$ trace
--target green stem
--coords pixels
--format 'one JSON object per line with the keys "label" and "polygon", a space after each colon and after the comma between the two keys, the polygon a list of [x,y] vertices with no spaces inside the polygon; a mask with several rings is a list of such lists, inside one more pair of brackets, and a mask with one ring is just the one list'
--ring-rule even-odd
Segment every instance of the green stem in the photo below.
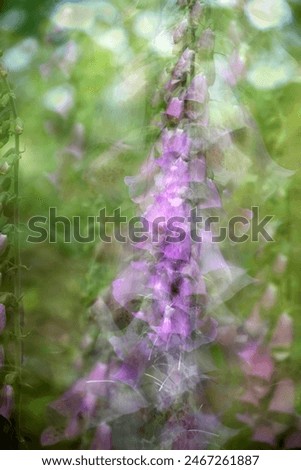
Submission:
{"label": "green stem", "polygon": [[20,146],[20,134],[22,130],[17,128],[18,117],[14,95],[13,94],[9,83],[6,76],[2,76],[3,81],[7,92],[10,98],[10,104],[13,118],[15,123],[14,130],[14,143],[16,156],[13,167],[13,179],[14,183],[13,187],[15,198],[13,217],[14,232],[13,251],[14,264],[15,268],[15,274],[13,278],[14,287],[13,288],[15,299],[17,305],[14,314],[14,328],[16,340],[16,351],[15,366],[18,379],[18,402],[17,409],[16,428],[20,442],[22,440],[20,431],[21,427],[21,395],[22,375],[23,353],[23,331],[24,317],[23,308],[21,302],[21,268],[20,245],[19,229],[20,223],[19,198],[19,168]]}

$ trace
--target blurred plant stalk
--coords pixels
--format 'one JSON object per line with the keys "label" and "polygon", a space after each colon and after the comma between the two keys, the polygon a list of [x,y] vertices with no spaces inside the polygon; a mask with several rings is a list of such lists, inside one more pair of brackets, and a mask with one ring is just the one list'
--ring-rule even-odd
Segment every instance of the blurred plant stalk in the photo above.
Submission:
{"label": "blurred plant stalk", "polygon": [[[0,414],[9,421],[14,409],[14,393],[18,399],[15,410],[16,433],[20,442],[22,441],[20,411],[22,380],[23,348],[23,336],[24,314],[22,303],[21,284],[20,231],[19,198],[19,180],[20,136],[23,131],[23,124],[17,113],[15,96],[8,81],[6,69],[0,64],[1,92],[0,110],[1,116],[0,146],[2,154],[0,167],[1,211],[0,227],[2,241],[6,243],[1,247],[0,260],[1,265],[2,287],[0,298],[1,304],[8,314],[7,327],[2,333],[5,339],[5,344],[11,341],[6,337],[13,336],[15,345],[15,352],[14,367],[9,366],[10,361],[3,358],[3,368],[5,374],[1,373],[2,389],[0,407]],[[13,334],[10,333],[9,328],[13,329]]]}

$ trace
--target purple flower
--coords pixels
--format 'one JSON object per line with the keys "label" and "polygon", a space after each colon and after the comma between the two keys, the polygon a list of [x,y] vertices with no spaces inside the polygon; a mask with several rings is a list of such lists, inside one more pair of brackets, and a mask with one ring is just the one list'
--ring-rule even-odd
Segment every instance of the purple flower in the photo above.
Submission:
{"label": "purple flower", "polygon": [[181,21],[174,31],[173,36],[173,40],[175,44],[176,44],[181,41],[181,40],[185,34],[188,28],[188,23],[187,19],[183,19],[185,20]]}
{"label": "purple flower", "polygon": [[204,8],[204,6],[199,2],[201,1],[197,0],[193,6],[191,12],[191,18],[195,25],[198,25],[201,18],[203,14]]}
{"label": "purple flower", "polygon": [[[113,328],[114,336],[109,338],[111,356],[107,366],[99,361],[87,376],[79,380],[60,398],[52,405],[52,409],[66,419],[61,438],[73,438],[93,428],[92,449],[112,449],[112,433],[109,423],[120,416],[139,412],[139,420],[146,421],[148,412],[143,408],[164,411],[166,418],[161,436],[163,448],[192,450],[205,449],[226,433],[216,416],[210,412],[211,407],[205,391],[208,372],[212,363],[207,357],[207,346],[217,338],[218,322],[208,313],[217,312],[222,300],[230,298],[245,281],[239,281],[244,271],[226,262],[222,252],[213,239],[214,233],[200,229],[201,242],[196,242],[190,235],[191,224],[187,222],[192,208],[197,209],[202,216],[210,214],[212,209],[220,209],[222,205],[218,187],[207,175],[206,163],[211,152],[216,151],[222,153],[231,142],[226,131],[209,127],[210,106],[208,89],[213,79],[202,73],[194,76],[194,69],[199,66],[194,61],[196,51],[186,48],[177,62],[165,87],[164,100],[167,105],[160,125],[161,133],[139,175],[125,178],[132,198],[140,207],[140,212],[149,225],[149,235],[145,241],[133,244],[134,258],[112,283],[112,298],[132,316],[129,324],[120,332]],[[274,372],[274,364],[268,349],[259,341],[242,341],[240,355],[249,386],[244,399],[256,406],[269,392],[269,382]],[[182,22],[174,35],[175,43],[183,36],[189,24],[197,22],[203,11],[202,3],[198,1],[189,6],[190,19]],[[198,42],[201,59],[208,59],[212,52],[215,34],[207,28]],[[54,441],[60,437],[49,427],[43,442]],[[178,407],[184,399],[192,405],[178,414]],[[204,411],[193,412],[194,405],[199,411],[202,404]]]}
{"label": "purple flower", "polygon": [[277,413],[294,414],[295,385],[291,379],[285,379],[280,381],[277,385],[275,390],[271,401],[269,405],[269,410]]}
{"label": "purple flower", "polygon": [[277,300],[278,289],[277,288],[274,284],[270,283],[267,287],[262,297],[261,302],[262,306],[267,310],[268,310],[272,309],[275,305]]}
{"label": "purple flower", "polygon": [[[162,137],[163,153],[163,157],[170,158],[175,158],[182,157],[187,159],[189,154],[190,146],[190,141],[187,133],[180,129],[176,129],[175,131],[165,131]],[[168,163],[173,163],[172,160],[169,160]]]}
{"label": "purple flower", "polygon": [[195,55],[194,51],[188,48],[186,48],[176,65],[174,69],[173,74],[174,79],[181,79],[183,75],[184,74],[189,72],[191,68],[192,62]]}
{"label": "purple flower", "polygon": [[184,98],[189,101],[194,101],[199,103],[202,104],[208,99],[208,89],[206,77],[204,75],[200,74],[193,78]]}
{"label": "purple flower", "polygon": [[64,437],[63,433],[59,430],[53,426],[49,426],[49,427],[45,429],[42,433],[40,441],[42,446],[51,446],[56,444],[60,442]]}
{"label": "purple flower", "polygon": [[2,254],[5,250],[7,246],[8,241],[7,236],[7,235],[0,233],[0,254]]}
{"label": "purple flower", "polygon": [[2,304],[0,304],[0,334],[2,333],[5,328],[6,324],[6,309],[4,305]]}
{"label": "purple flower", "polygon": [[265,330],[264,324],[260,315],[260,309],[258,304],[256,304],[249,318],[245,321],[245,325],[244,325],[246,332],[250,334],[252,337],[256,337],[262,335],[262,334]]}
{"label": "purple flower", "polygon": [[121,277],[113,281],[113,295],[115,299],[121,306],[126,307],[128,303],[137,298],[147,294],[147,289],[145,289],[146,280],[148,275],[148,266],[146,262],[142,261],[136,261],[138,262],[133,262],[125,269],[121,275]]}
{"label": "purple flower", "polygon": [[103,422],[97,428],[95,432],[91,447],[92,450],[111,450],[112,448],[112,434],[110,426]]}
{"label": "purple flower", "polygon": [[169,103],[166,111],[166,115],[171,118],[177,119],[177,120],[181,119],[182,116],[184,111],[184,101],[176,97],[174,98],[172,98]]}
{"label": "purple flower", "polygon": [[192,330],[189,316],[186,312],[179,309],[167,305],[164,314],[162,322],[158,327],[152,327],[157,334],[159,339],[167,343],[169,342],[172,335],[178,335],[183,338],[187,338],[191,333]]}
{"label": "purple flower", "polygon": [[264,443],[274,447],[276,443],[276,434],[270,424],[265,425],[263,424],[264,425],[259,425],[255,430],[253,434],[252,439],[255,441]]}
{"label": "purple flower", "polygon": [[219,436],[220,427],[220,423],[215,415],[198,412],[193,414],[194,413],[184,414],[182,417],[172,416],[165,426],[162,435],[162,440],[163,448],[169,447],[174,450],[200,450],[207,449],[210,442]]}
{"label": "purple flower", "polygon": [[110,342],[114,348],[116,354],[123,362],[117,367],[116,371],[112,374],[112,378],[133,386],[137,385],[147,366],[151,350],[151,346],[149,341],[146,337],[141,339],[135,332],[127,331],[123,336],[110,338]]}
{"label": "purple flower", "polygon": [[288,262],[288,257],[283,254],[279,254],[276,259],[273,267],[273,271],[278,274],[283,274],[286,270]]}
{"label": "purple flower", "polygon": [[285,441],[285,449],[300,449],[301,447],[301,430],[296,430],[298,431],[295,431],[288,436]]}
{"label": "purple flower", "polygon": [[0,393],[0,416],[2,416],[6,419],[9,420],[14,406],[14,391],[11,385],[4,385],[1,390]]}
{"label": "purple flower", "polygon": [[288,348],[291,346],[293,339],[293,324],[292,319],[287,313],[283,313],[279,318],[278,322],[274,331],[270,344],[274,348]]}
{"label": "purple flower", "polygon": [[240,397],[240,401],[250,404],[256,407],[258,407],[262,398],[266,396],[270,389],[270,386],[259,381],[252,380],[248,382],[248,387],[245,391],[244,394]]}
{"label": "purple flower", "polygon": [[270,355],[266,349],[259,344],[255,342],[251,342],[238,354],[244,362],[244,368],[247,375],[257,377],[262,379],[269,382],[271,378],[274,371],[274,364],[272,359]]}
{"label": "purple flower", "polygon": [[234,87],[237,83],[243,76],[245,71],[245,65],[238,53],[237,51],[234,51],[231,56],[229,60],[229,64],[228,67],[224,70],[223,74],[226,81],[230,86]]}
{"label": "purple flower", "polygon": [[202,155],[200,157],[192,159],[190,162],[190,181],[193,182],[200,182],[204,183],[205,182],[206,172],[206,164],[205,159]]}

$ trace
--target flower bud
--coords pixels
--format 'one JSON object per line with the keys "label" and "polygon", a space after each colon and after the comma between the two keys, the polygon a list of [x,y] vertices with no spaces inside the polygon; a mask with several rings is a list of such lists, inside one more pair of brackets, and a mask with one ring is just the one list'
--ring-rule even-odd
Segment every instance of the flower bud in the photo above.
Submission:
{"label": "flower bud", "polygon": [[0,233],[0,255],[4,252],[7,246],[7,235],[3,234]]}
{"label": "flower bud", "polygon": [[174,118],[178,120],[182,117],[184,109],[184,101],[179,99],[180,98],[174,97],[176,98],[172,98],[171,101],[170,101],[166,111],[166,115],[171,118]]}
{"label": "flower bud", "polygon": [[193,7],[191,11],[191,19],[193,23],[193,24],[198,25],[199,22],[203,13],[204,8],[202,4],[197,0]]}
{"label": "flower bud", "polygon": [[10,167],[8,163],[6,161],[4,162],[0,165],[0,174],[4,175],[5,174],[9,171]]}
{"label": "flower bud", "polygon": [[282,274],[286,271],[288,262],[288,257],[282,254],[279,254],[276,259],[273,267],[273,271],[278,274]]}
{"label": "flower bud", "polygon": [[109,426],[105,423],[101,423],[96,429],[96,430],[93,441],[91,447],[91,449],[104,450],[111,450],[112,448],[112,432],[110,426]]}
{"label": "flower bud", "polygon": [[276,413],[294,414],[295,385],[291,379],[286,379],[280,381],[277,385],[273,396],[269,406],[269,411],[278,412]]}
{"label": "flower bud", "polygon": [[23,133],[24,127],[22,120],[19,118],[17,118],[15,122],[15,132],[17,135],[21,135]]}
{"label": "flower bud", "polygon": [[185,99],[191,101],[195,101],[201,104],[205,102],[208,96],[208,90],[206,78],[204,75],[200,74],[196,76],[195,76],[192,81],[188,89],[186,94]]}
{"label": "flower bud", "polygon": [[14,404],[14,391],[11,385],[4,385],[0,392],[0,416],[2,416],[6,419],[9,420],[11,415]]}
{"label": "flower bud", "polygon": [[256,304],[250,316],[245,322],[245,330],[252,336],[256,336],[261,335],[259,334],[263,332],[264,325],[262,320],[260,316],[260,309],[258,304]]}
{"label": "flower bud", "polygon": [[176,79],[181,79],[184,74],[189,72],[191,67],[194,56],[194,51],[189,49],[190,48],[186,48],[176,65],[173,73],[173,77]]}
{"label": "flower bud", "polygon": [[6,310],[4,305],[2,304],[0,304],[0,334],[2,333],[5,328],[6,324]]}
{"label": "flower bud", "polygon": [[177,27],[174,31],[173,36],[173,40],[175,44],[176,44],[181,41],[187,30],[188,26],[188,22],[185,18]]}
{"label": "flower bud", "polygon": [[278,291],[277,287],[273,284],[269,284],[262,297],[261,302],[262,306],[267,310],[268,310],[272,309],[275,305],[276,304]]}
{"label": "flower bud", "polygon": [[287,348],[291,346],[293,339],[293,322],[291,317],[287,313],[283,313],[280,317],[277,324],[275,329],[270,343],[272,347],[276,347]]}

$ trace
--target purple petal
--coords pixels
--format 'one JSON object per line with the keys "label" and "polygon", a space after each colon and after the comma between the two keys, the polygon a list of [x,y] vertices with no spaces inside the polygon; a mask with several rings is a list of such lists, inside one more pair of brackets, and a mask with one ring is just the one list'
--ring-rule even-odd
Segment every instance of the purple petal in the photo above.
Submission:
{"label": "purple petal", "polygon": [[175,67],[173,74],[174,79],[182,79],[182,76],[190,71],[191,65],[195,54],[193,50],[186,48]]}
{"label": "purple petal", "polygon": [[182,117],[184,109],[184,101],[179,99],[180,98],[174,97],[176,98],[172,98],[171,101],[170,101],[166,111],[166,115],[172,118],[178,119],[178,121]]}
{"label": "purple petal", "polygon": [[112,448],[112,434],[110,426],[109,426],[105,423],[101,423],[97,428],[91,445],[91,449],[94,450],[111,450]]}
{"label": "purple petal", "polygon": [[280,316],[272,337],[270,345],[273,347],[290,347],[292,343],[293,339],[293,322],[291,317],[288,314],[284,313]]}
{"label": "purple petal", "polygon": [[188,23],[187,19],[184,19],[177,27],[174,32],[173,35],[173,40],[176,45],[181,39],[182,39],[186,32],[188,27]]}
{"label": "purple petal", "polygon": [[163,430],[162,437],[164,447],[170,446],[174,450],[200,450],[207,449],[209,444],[214,437],[219,435],[220,428],[220,424],[216,416],[210,414],[200,413],[196,413],[194,414],[187,414],[180,418],[176,417],[172,417],[166,424]]}
{"label": "purple petal", "polygon": [[[98,362],[92,370],[87,377],[86,382],[86,390],[90,393],[94,394],[98,396],[106,396],[108,391],[108,384],[106,381],[108,378],[108,374],[109,370],[108,365]],[[94,403],[91,403],[92,408]]]}
{"label": "purple petal", "polygon": [[255,336],[260,335],[264,329],[264,324],[261,318],[260,313],[260,308],[258,304],[256,304],[250,316],[245,322],[245,329],[250,335]]}
{"label": "purple petal", "polygon": [[248,403],[256,407],[258,407],[261,399],[265,396],[266,396],[270,389],[270,385],[268,384],[256,383],[251,382],[251,384],[249,384],[247,389],[240,399],[243,402]]}
{"label": "purple petal", "polygon": [[293,381],[290,379],[281,380],[277,385],[271,401],[269,407],[269,411],[271,411],[288,414],[294,414],[295,387]]}
{"label": "purple petal", "polygon": [[70,418],[79,413],[81,409],[83,397],[85,395],[86,383],[85,378],[77,381],[74,385],[55,401],[51,403],[50,407],[60,414],[66,417]]}
{"label": "purple petal", "polygon": [[201,1],[197,0],[192,8],[191,13],[191,18],[195,24],[199,24],[199,22],[203,14],[204,8],[204,6],[199,2]]}
{"label": "purple petal", "polygon": [[208,90],[207,81],[205,76],[200,74],[193,78],[189,87],[186,94],[185,99],[189,101],[194,101],[202,104],[203,103],[205,102],[208,96]]}
{"label": "purple petal", "polygon": [[138,364],[132,363],[123,363],[114,375],[113,378],[129,385],[134,386],[137,382],[140,376],[140,366],[138,362]]}
{"label": "purple petal", "polygon": [[251,366],[251,367],[249,371],[249,374],[263,379],[267,381],[271,381],[270,380],[274,371],[274,365],[272,360],[269,354],[264,352],[258,352],[252,357]]}
{"label": "purple petal", "polygon": [[262,297],[261,302],[261,303],[266,310],[270,310],[271,309],[275,306],[277,299],[278,290],[276,286],[273,284],[269,284]]}
{"label": "purple petal", "polygon": [[202,158],[196,158],[191,161],[189,169],[190,169],[190,181],[193,182],[205,182],[206,172],[206,162],[204,157],[200,157]]}
{"label": "purple petal", "polygon": [[217,244],[212,242],[212,236],[213,236],[212,232],[202,230],[201,233],[202,240],[201,247],[201,271],[203,275],[204,275],[210,272],[222,269],[227,269],[228,265],[223,256]]}
{"label": "purple petal", "polygon": [[198,207],[201,209],[212,208],[220,208],[222,205],[220,196],[217,188],[213,181],[207,178],[206,183],[207,187],[206,198],[204,202],[200,203]]}
{"label": "purple petal", "polygon": [[256,342],[249,342],[238,354],[241,359],[249,365],[251,365],[251,362],[254,355],[255,355],[258,348],[258,343]]}
{"label": "purple petal", "polygon": [[190,148],[191,143],[187,133],[180,129],[175,130],[177,131],[165,131],[162,138],[163,150],[163,155],[169,155],[175,158],[181,156],[182,158],[188,156]]}
{"label": "purple petal", "polygon": [[258,343],[252,342],[245,347],[238,355],[243,359],[244,363],[244,369],[247,375],[257,377],[267,381],[270,381],[274,371],[274,364],[272,359],[269,353],[264,349],[259,346]]}
{"label": "purple petal", "polygon": [[234,51],[229,60],[229,65],[223,73],[224,78],[227,83],[232,87],[236,85],[239,80],[243,77],[245,70],[245,65],[241,58],[240,57],[237,51]]}
{"label": "purple petal", "polygon": [[288,262],[288,257],[282,254],[279,254],[277,257],[273,267],[273,271],[278,274],[283,274],[286,270]]}
{"label": "purple petal", "polygon": [[8,239],[7,240],[7,235],[0,233],[0,254],[2,254],[6,248],[7,247]]}
{"label": "purple petal", "polygon": [[155,327],[153,328],[161,339],[164,341],[167,341],[171,335],[176,334],[174,335],[179,335],[186,339],[191,332],[191,327],[190,320],[186,312],[175,309],[171,307],[167,307],[166,310],[165,317],[163,321],[159,327]]}
{"label": "purple petal", "polygon": [[276,443],[276,436],[274,431],[271,426],[265,425],[261,425],[256,428],[252,437],[253,440],[259,442],[265,443],[270,445],[270,446],[274,447]]}
{"label": "purple petal", "polygon": [[250,404],[256,407],[259,405],[259,401],[252,389],[248,389],[240,398],[240,401]]}
{"label": "purple petal", "polygon": [[51,446],[56,444],[64,439],[64,437],[62,433],[55,428],[51,426],[44,430],[41,436],[41,445],[44,446]]}
{"label": "purple petal", "polygon": [[80,421],[78,416],[76,416],[70,420],[66,428],[64,433],[64,437],[67,439],[74,439],[80,435],[82,430],[81,428]]}
{"label": "purple petal", "polygon": [[8,420],[10,419],[14,405],[14,391],[11,385],[4,385],[0,392],[0,416],[2,416]]}
{"label": "purple petal", "polygon": [[145,285],[147,277],[147,270],[148,266],[146,262],[132,262],[128,268],[122,273],[120,278],[115,280],[112,284],[113,288],[113,295],[115,299],[120,305],[125,307],[129,302],[146,293],[145,290]]}
{"label": "purple petal", "polygon": [[168,259],[173,260],[177,260],[188,261],[190,257],[190,252],[191,240],[186,236],[184,240],[180,242],[173,243],[171,242],[167,244],[166,245],[163,250],[164,256]]}
{"label": "purple petal", "polygon": [[285,449],[301,449],[301,431],[295,431],[286,438],[285,443],[284,445]]}
{"label": "purple petal", "polygon": [[0,334],[2,333],[5,328],[6,324],[6,310],[4,305],[2,304],[0,304]]}
{"label": "purple petal", "polygon": [[231,347],[234,343],[237,337],[237,326],[235,325],[221,325],[223,326],[219,326],[218,330],[217,341],[224,346]]}

